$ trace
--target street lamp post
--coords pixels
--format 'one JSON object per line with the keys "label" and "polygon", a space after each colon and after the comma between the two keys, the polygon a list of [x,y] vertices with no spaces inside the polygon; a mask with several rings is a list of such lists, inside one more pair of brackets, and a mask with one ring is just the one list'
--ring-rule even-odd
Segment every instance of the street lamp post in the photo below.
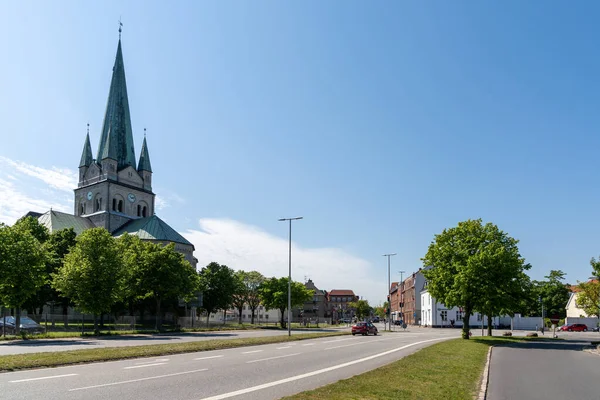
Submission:
{"label": "street lamp post", "polygon": [[291,222],[294,220],[299,220],[304,218],[302,217],[295,217],[291,218],[281,218],[277,221],[289,221],[289,265],[288,288],[288,312],[287,318],[288,332],[288,336],[291,336],[291,237],[292,227]]}
{"label": "street lamp post", "polygon": [[391,289],[390,284],[391,286],[390,279],[390,260],[391,256],[394,256],[398,254],[396,253],[388,253],[390,254],[385,254],[382,256],[387,257],[388,261],[388,283],[387,288],[388,296],[388,309],[386,314],[388,323],[388,330],[391,331],[391,323],[390,319],[391,305]]}

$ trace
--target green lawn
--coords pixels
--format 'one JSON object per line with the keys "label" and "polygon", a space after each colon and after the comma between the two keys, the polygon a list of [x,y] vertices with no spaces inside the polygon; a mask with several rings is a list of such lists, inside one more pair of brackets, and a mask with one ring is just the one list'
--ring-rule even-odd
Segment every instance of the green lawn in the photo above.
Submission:
{"label": "green lawn", "polygon": [[218,339],[174,344],[164,344],[109,348],[55,352],[0,356],[0,371],[9,371],[21,369],[52,367],[81,363],[106,361],[132,358],[161,356],[165,355],[224,349],[239,347],[310,339],[331,336],[348,335],[350,332],[325,332],[321,333],[309,333],[295,334],[291,336],[276,336],[252,338],[222,340]]}
{"label": "green lawn", "polygon": [[489,347],[509,342],[523,341],[530,338],[512,337],[484,337],[467,340],[459,339],[449,340],[429,346],[395,362],[375,370],[316,389],[285,398],[291,400],[395,400],[399,399],[456,400],[472,400],[475,394],[479,391],[480,381],[485,364]]}

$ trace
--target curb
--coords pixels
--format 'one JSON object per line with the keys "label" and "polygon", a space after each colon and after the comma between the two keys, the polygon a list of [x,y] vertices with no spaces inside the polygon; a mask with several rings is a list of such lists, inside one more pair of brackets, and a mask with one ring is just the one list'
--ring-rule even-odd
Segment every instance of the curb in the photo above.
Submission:
{"label": "curb", "polygon": [[477,396],[477,400],[485,400],[487,396],[487,391],[489,380],[489,370],[492,351],[493,346],[490,346],[488,353],[487,358],[482,377],[481,384],[478,397]]}

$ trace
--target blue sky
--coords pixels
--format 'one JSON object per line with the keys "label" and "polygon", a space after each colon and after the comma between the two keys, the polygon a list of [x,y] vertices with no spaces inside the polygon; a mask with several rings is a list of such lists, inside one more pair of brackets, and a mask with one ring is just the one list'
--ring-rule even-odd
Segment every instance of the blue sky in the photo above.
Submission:
{"label": "blue sky", "polygon": [[600,113],[600,57],[597,49],[599,4],[579,1],[576,6],[547,1],[463,2],[284,2],[268,1],[231,3],[191,1],[168,5],[164,2],[4,2],[0,7],[0,44],[5,62],[0,64],[0,221],[11,223],[23,210],[72,209],[72,187],[89,122],[93,152],[97,148],[118,37],[118,18],[123,20],[123,49],[137,158],[146,126],[154,177],[154,188],[162,203],[158,214],[194,242],[200,262],[218,261],[237,269],[258,269],[269,275],[287,275],[287,226],[276,219],[300,214],[306,219],[294,223],[294,279],[303,280],[306,275],[325,290],[348,288],[376,303],[384,299],[387,285],[387,261],[381,254],[392,252],[392,280],[399,278],[398,270],[414,272],[434,235],[470,217],[493,222],[520,241],[521,254],[532,264],[531,277],[539,280],[552,269],[562,269],[573,284],[590,276],[589,258],[600,255],[598,165]]}

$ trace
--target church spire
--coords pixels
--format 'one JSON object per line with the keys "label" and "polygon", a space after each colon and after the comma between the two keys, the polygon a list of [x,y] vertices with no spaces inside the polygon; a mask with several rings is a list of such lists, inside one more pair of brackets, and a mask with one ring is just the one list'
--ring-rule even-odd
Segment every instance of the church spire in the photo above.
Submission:
{"label": "church spire", "polygon": [[152,172],[152,170],[148,151],[147,147],[146,136],[146,130],[144,127],[144,138],[143,142],[140,156],[139,160],[138,169],[139,172],[144,171]]}
{"label": "church spire", "polygon": [[90,143],[89,132],[89,122],[87,125],[87,134],[86,139],[83,150],[79,167],[88,167],[92,164],[93,160],[92,152]]}
{"label": "church spire", "polygon": [[[136,163],[130,114],[128,100],[124,67],[121,44],[121,39],[119,38],[107,104],[97,156],[98,161],[109,158],[117,161],[117,169],[119,170],[129,165],[135,168]],[[118,30],[121,34],[121,23]]]}

